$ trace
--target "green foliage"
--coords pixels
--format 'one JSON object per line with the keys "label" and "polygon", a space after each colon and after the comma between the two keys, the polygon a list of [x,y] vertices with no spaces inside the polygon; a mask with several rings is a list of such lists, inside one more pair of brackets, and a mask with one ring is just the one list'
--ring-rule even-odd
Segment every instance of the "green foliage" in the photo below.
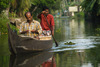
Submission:
{"label": "green foliage", "polygon": [[61,28],[60,28],[56,30],[57,33],[61,33]]}
{"label": "green foliage", "polygon": [[9,67],[9,64],[10,56],[1,55],[0,58],[0,67]]}
{"label": "green foliage", "polygon": [[[8,35],[6,34],[4,34],[0,36],[0,48],[1,52],[0,50],[0,55],[9,55],[10,54],[9,50],[8,41]],[[1,65],[0,67],[2,67]]]}
{"label": "green foliage", "polygon": [[95,34],[96,36],[100,36],[100,28],[96,28],[95,30]]}
{"label": "green foliage", "polygon": [[[31,14],[35,15],[32,17],[37,16],[37,13],[38,15],[41,11],[42,13],[43,6],[45,6],[49,7],[50,11],[51,14],[52,12],[53,14],[54,10],[60,9],[60,6],[61,0],[55,0],[57,1],[53,0],[31,0],[31,6],[29,10],[31,12],[33,13]],[[33,11],[34,9],[35,7],[36,9],[37,10]],[[36,17],[35,19],[37,19]],[[36,8],[36,7],[37,7],[38,8]]]}
{"label": "green foliage", "polygon": [[11,18],[16,17],[17,17],[19,16],[15,13],[17,12],[12,12],[11,14],[9,11],[9,17],[13,17]]}
{"label": "green foliage", "polygon": [[[35,7],[36,6],[38,6],[38,8],[42,8],[43,6],[47,6],[51,9],[59,9],[61,0],[55,0],[57,1],[53,0],[31,0],[31,4]],[[59,5],[58,6],[58,4],[59,4]]]}
{"label": "green foliage", "polygon": [[70,42],[63,43],[66,45],[75,45],[75,43],[74,43],[70,41]]}
{"label": "green foliage", "polygon": [[84,11],[91,11],[96,1],[97,0],[84,0],[82,4],[81,4]]}
{"label": "green foliage", "polygon": [[61,8],[60,6],[61,0],[57,0],[53,3],[55,4],[50,5],[51,9],[53,10],[57,10]]}
{"label": "green foliage", "polygon": [[9,4],[10,0],[0,0],[0,13],[4,10],[9,7]]}
{"label": "green foliage", "polygon": [[70,2],[69,6],[81,5],[80,4],[79,2]]}
{"label": "green foliage", "polygon": [[75,14],[80,17],[80,16],[84,16],[84,13],[82,12],[78,12],[80,13]]}
{"label": "green foliage", "polygon": [[10,10],[11,14],[13,12],[17,14],[19,16],[24,16],[25,12],[28,11],[31,5],[31,4],[30,0],[14,0],[10,2],[12,3],[11,4],[10,7],[11,5]]}
{"label": "green foliage", "polygon": [[5,15],[1,14],[0,15],[0,32],[3,33],[7,33],[7,22],[9,22],[9,20],[7,19]]}
{"label": "green foliage", "polygon": [[83,18],[84,17],[84,13],[82,12],[78,12],[80,13],[76,13],[75,16],[77,18],[81,18],[79,17]]}
{"label": "green foliage", "polygon": [[71,17],[68,19],[83,19],[84,17],[84,12],[79,12],[74,14],[76,15]]}
{"label": "green foliage", "polygon": [[[54,5],[56,4],[60,4],[60,0],[55,0],[57,1],[53,0],[0,0],[0,11],[4,10],[10,6],[9,15],[9,17],[23,17],[25,13],[25,12],[29,11],[30,8],[32,12],[36,6],[38,6],[37,10],[32,14],[35,16],[37,16],[37,13],[40,13],[42,11],[42,7],[44,6],[48,6],[49,8],[53,10],[54,9],[58,9],[59,8],[58,5]],[[6,33],[7,32],[7,28],[6,23],[10,21],[6,18],[8,16],[5,16],[2,12],[0,15],[0,21],[1,19],[0,26],[0,32]]]}
{"label": "green foliage", "polygon": [[[13,12],[17,14],[19,16],[24,16],[25,12],[29,11],[33,12],[34,8],[37,7],[38,7],[35,11],[38,13],[42,11],[42,7],[44,6],[48,6],[50,9],[54,10],[59,9],[60,6],[60,2],[62,1],[58,0],[54,1],[56,0],[14,0],[10,2],[12,3],[11,4],[10,7],[11,5],[10,10],[11,14]],[[35,15],[36,15],[36,13],[32,13]],[[58,3],[59,5],[57,5]]]}
{"label": "green foliage", "polygon": [[[81,5],[83,10],[84,11],[88,13],[88,12],[92,13],[93,11],[97,14],[95,15],[100,15],[100,0],[84,0]],[[95,10],[94,11],[94,9],[95,9]]]}
{"label": "green foliage", "polygon": [[15,26],[9,23],[11,29],[15,32],[16,31],[18,35],[19,33],[19,29]]}

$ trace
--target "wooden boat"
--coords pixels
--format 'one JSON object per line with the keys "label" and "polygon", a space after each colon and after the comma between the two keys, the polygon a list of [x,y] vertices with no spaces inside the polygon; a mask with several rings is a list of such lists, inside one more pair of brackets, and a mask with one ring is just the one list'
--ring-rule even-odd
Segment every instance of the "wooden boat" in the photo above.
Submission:
{"label": "wooden boat", "polygon": [[22,37],[18,35],[14,32],[13,31],[10,27],[9,23],[8,26],[8,42],[10,50],[11,53],[14,54],[26,52],[30,52],[43,51],[47,50],[51,48],[52,48],[52,43],[53,45],[52,38],[50,39],[45,39],[47,40],[39,39],[41,40],[34,39],[30,37]]}

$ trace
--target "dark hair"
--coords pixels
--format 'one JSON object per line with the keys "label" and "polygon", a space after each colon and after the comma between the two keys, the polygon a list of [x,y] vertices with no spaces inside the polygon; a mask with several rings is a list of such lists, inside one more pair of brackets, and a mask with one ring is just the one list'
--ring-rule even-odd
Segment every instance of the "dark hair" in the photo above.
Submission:
{"label": "dark hair", "polygon": [[32,13],[28,11],[28,12],[25,13],[25,17],[26,17],[26,14],[29,13],[30,13],[32,17]]}
{"label": "dark hair", "polygon": [[47,6],[43,6],[43,10],[42,8],[43,11],[46,9],[50,10],[49,9]]}

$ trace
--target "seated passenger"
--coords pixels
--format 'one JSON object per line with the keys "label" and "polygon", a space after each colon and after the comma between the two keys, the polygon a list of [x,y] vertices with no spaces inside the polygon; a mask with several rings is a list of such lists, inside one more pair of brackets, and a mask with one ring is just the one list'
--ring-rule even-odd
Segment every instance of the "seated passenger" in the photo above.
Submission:
{"label": "seated passenger", "polygon": [[20,34],[25,34],[23,35],[28,36],[34,38],[38,38],[38,36],[42,33],[42,29],[39,22],[34,20],[33,19],[33,18],[30,12],[26,12],[28,13],[25,13],[25,16],[27,20],[26,22],[22,22],[22,24],[20,26],[20,31],[19,29]]}

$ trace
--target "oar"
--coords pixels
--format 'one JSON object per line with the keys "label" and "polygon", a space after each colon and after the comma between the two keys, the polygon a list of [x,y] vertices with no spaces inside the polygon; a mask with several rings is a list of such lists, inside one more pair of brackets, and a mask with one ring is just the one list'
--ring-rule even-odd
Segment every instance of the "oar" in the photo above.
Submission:
{"label": "oar", "polygon": [[56,46],[57,48],[58,44],[55,38],[52,34],[52,31],[47,19],[45,15],[44,16],[50,29],[51,33],[52,36],[54,41],[55,41]]}

